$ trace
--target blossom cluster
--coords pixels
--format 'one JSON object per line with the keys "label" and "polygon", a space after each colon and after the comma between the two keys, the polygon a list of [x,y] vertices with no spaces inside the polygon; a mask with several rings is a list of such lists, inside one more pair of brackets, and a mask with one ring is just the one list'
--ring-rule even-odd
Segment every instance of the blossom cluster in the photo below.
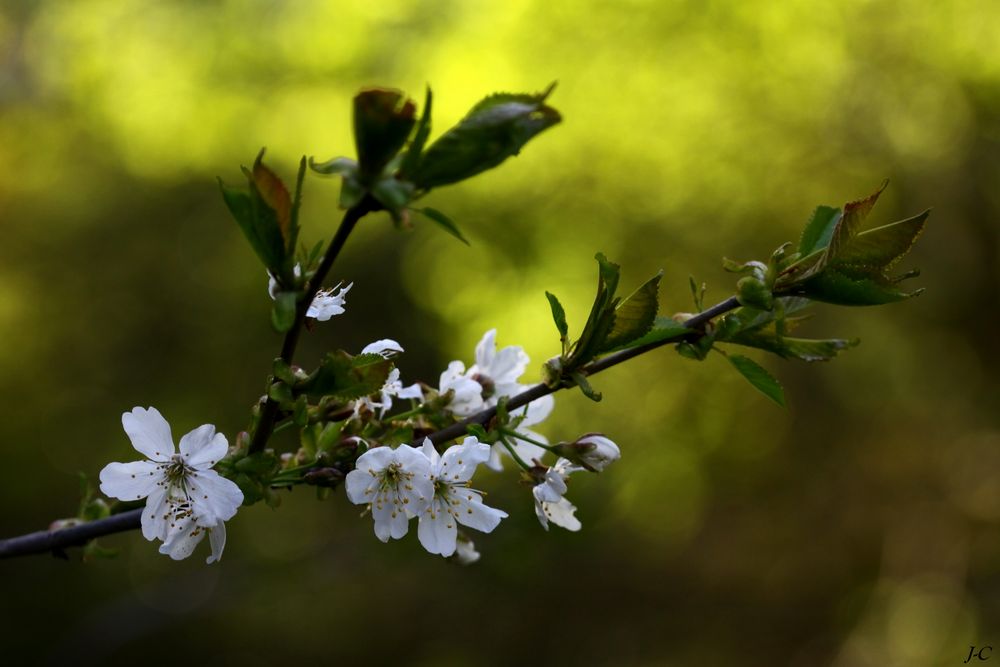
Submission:
{"label": "blossom cluster", "polygon": [[[420,445],[379,443],[377,437],[350,436],[364,448],[343,481],[349,501],[366,506],[374,521],[374,533],[383,543],[407,535],[410,521],[416,518],[418,542],[429,552],[470,564],[480,557],[471,539],[461,528],[491,533],[508,514],[484,503],[482,491],[472,488],[472,478],[481,464],[494,471],[503,471],[502,456],[511,457],[522,470],[523,479],[531,485],[536,515],[546,531],[550,523],[572,531],[581,530],[575,507],[565,496],[570,475],[582,471],[599,472],[621,456],[616,444],[600,434],[588,434],[572,442],[553,445],[542,435],[528,428],[542,423],[553,411],[554,400],[550,394],[506,414],[504,423],[486,438],[472,436],[439,452],[428,437]],[[226,541],[225,522],[231,519],[245,499],[239,486],[213,469],[229,450],[226,437],[207,424],[183,436],[175,449],[169,424],[155,408],[136,408],[122,415],[122,424],[135,449],[147,458],[141,461],[108,464],[100,473],[102,493],[125,502],[147,501],[140,520],[145,539],[162,541],[159,551],[175,559],[186,558],[207,534],[211,547],[210,563],[220,559]],[[416,401],[408,415],[440,410],[451,419],[466,418],[530,388],[519,381],[531,360],[521,347],[513,345],[497,350],[495,329],[486,332],[475,348],[475,363],[467,368],[461,360],[452,361],[440,377],[438,390],[416,383],[404,387],[398,368],[392,367],[378,391],[355,400],[348,420],[357,433],[366,433],[367,423],[385,421],[397,399]],[[344,312],[346,288],[318,292],[306,316],[323,321]],[[396,340],[382,339],[365,346],[360,353],[392,360],[405,350]],[[280,286],[272,276],[268,291],[274,299]],[[542,464],[550,452],[558,457],[552,466]]]}

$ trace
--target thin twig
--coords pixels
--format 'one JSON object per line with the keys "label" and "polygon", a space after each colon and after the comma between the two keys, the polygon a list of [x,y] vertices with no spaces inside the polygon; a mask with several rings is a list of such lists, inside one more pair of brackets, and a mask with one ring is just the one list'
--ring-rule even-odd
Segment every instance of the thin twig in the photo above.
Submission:
{"label": "thin twig", "polygon": [[[103,519],[55,531],[42,531],[0,541],[0,559],[46,552],[60,553],[66,547],[79,546],[94,538],[128,530],[139,528],[142,509],[135,509]],[[664,340],[610,354],[581,368],[580,372],[585,375],[593,375],[656,348],[697,336],[700,329],[711,320],[738,307],[739,303],[734,296],[684,321],[686,328],[692,330]],[[470,425],[487,423],[496,416],[496,408],[492,407],[427,436],[436,445],[465,435]],[[551,387],[544,384],[538,384],[510,398],[506,404],[508,410],[513,410],[568,386]],[[328,262],[324,259],[328,270],[332,260]]]}

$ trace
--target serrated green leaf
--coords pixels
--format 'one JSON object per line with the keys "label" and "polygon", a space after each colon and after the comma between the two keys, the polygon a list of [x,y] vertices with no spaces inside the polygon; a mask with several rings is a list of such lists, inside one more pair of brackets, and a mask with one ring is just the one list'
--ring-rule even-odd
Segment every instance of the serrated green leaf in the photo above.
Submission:
{"label": "serrated green leaf", "polygon": [[271,312],[271,320],[273,328],[279,333],[284,333],[290,330],[295,323],[297,300],[298,294],[294,292],[277,292],[273,304]]}
{"label": "serrated green leaf", "polygon": [[456,125],[435,141],[421,157],[418,167],[410,174],[415,184],[423,190],[460,181],[497,166],[509,157],[517,155],[526,143],[543,131],[559,122],[561,118],[556,110],[543,103],[551,89],[540,95],[494,94],[481,101]]}
{"label": "serrated green leaf", "polygon": [[658,309],[658,285],[663,273],[662,270],[619,303],[615,310],[615,318],[612,328],[601,345],[600,350],[604,352],[626,345],[648,333],[652,328]]}
{"label": "serrated green leaf", "polygon": [[564,309],[556,296],[546,290],[545,294],[549,302],[554,322],[560,334],[561,340],[565,343],[568,333],[568,325]]}
{"label": "serrated green leaf", "polygon": [[925,228],[929,210],[916,216],[866,231],[859,234],[843,248],[834,265],[844,272],[851,272],[851,267],[858,273],[870,273],[874,270],[884,271],[892,266],[908,253]]}
{"label": "serrated green leaf", "polygon": [[799,242],[798,252],[804,257],[816,251],[824,249],[828,246],[837,223],[841,216],[841,209],[825,206],[818,206],[807,223]]}
{"label": "serrated green leaf", "polygon": [[404,145],[415,123],[415,105],[401,91],[375,88],[363,90],[354,97],[354,134],[359,166],[359,179],[362,184],[371,184],[380,176],[383,170]]}
{"label": "serrated green leaf", "polygon": [[392,362],[376,354],[361,355],[354,357],[343,351],[338,351],[326,355],[317,369],[307,379],[296,386],[294,391],[316,397],[331,396],[343,400],[351,400],[370,395],[378,391],[385,382],[392,368]]}
{"label": "serrated green leaf", "polygon": [[405,179],[419,167],[420,159],[431,130],[432,91],[429,86],[426,91],[424,107],[413,138],[407,150],[399,170],[399,177]]}
{"label": "serrated green leaf", "polygon": [[727,358],[737,371],[762,393],[780,406],[785,407],[785,399],[782,385],[769,372],[750,358],[739,355],[727,355]]}
{"label": "serrated green leaf", "polygon": [[838,258],[841,252],[859,232],[861,226],[882,193],[888,185],[888,180],[885,180],[876,192],[863,199],[851,202],[845,205],[843,215],[835,226],[826,253],[829,261]]}
{"label": "serrated green leaf", "polygon": [[420,213],[438,225],[444,231],[467,245],[471,245],[465,237],[457,225],[444,213],[436,209],[428,207],[421,209],[414,208],[410,210]]}
{"label": "serrated green leaf", "polygon": [[896,287],[897,282],[904,277],[911,277],[912,273],[897,279],[887,278],[883,276],[867,277],[850,276],[833,267],[828,267],[822,273],[804,282],[801,286],[801,291],[811,299],[833,304],[853,306],[880,305],[901,301],[919,295],[924,289],[918,289],[911,292],[905,292]]}

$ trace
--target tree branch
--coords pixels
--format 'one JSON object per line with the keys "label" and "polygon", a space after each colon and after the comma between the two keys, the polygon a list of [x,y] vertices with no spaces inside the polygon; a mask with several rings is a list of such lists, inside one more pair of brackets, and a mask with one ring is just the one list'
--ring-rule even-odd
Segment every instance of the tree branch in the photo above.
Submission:
{"label": "tree branch", "polygon": [[[139,528],[142,509],[134,509],[102,519],[59,530],[41,531],[0,541],[0,559],[47,552],[59,555],[66,547],[79,546],[91,540],[102,536]],[[610,354],[581,368],[580,372],[587,376],[595,374],[657,348],[693,337],[711,320],[740,306],[735,296],[731,297],[684,321],[685,326],[696,332],[682,334],[660,341]],[[427,436],[436,445],[463,436],[471,424],[487,424],[497,414],[494,406]],[[312,283],[319,285],[354,225],[365,213],[361,213],[349,222],[349,228],[343,229],[349,218],[347,214],[321,266],[326,266],[322,274],[318,271]],[[516,409],[544,396],[569,386],[550,387],[544,384],[537,384],[509,399],[507,409]],[[307,310],[312,297],[303,302]],[[273,429],[273,416],[267,434]],[[333,253],[338,238],[342,238]],[[294,342],[290,349],[294,351]]]}
{"label": "tree branch", "polygon": [[[285,336],[282,346],[280,356],[285,363],[291,363],[309,308],[319,289],[358,221],[365,215],[380,209],[380,204],[367,194],[361,201],[347,210],[317,270],[307,286],[303,298],[297,303],[294,323]],[[249,453],[263,451],[272,434],[278,411],[278,403],[267,396],[248,449]]]}

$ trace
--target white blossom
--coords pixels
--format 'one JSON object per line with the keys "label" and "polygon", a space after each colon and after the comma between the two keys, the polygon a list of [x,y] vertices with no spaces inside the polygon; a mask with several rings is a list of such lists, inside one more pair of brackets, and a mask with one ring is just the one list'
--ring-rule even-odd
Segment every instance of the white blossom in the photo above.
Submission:
{"label": "white blossom", "polygon": [[466,375],[464,364],[460,361],[452,361],[446,370],[441,374],[439,382],[439,393],[444,394],[450,390],[454,392],[452,398],[447,407],[454,414],[461,417],[467,417],[483,409],[484,403],[482,395],[483,389],[479,383]]}
{"label": "white blossom", "polygon": [[330,289],[318,291],[315,296],[307,311],[306,316],[321,321],[327,321],[332,317],[346,312],[344,306],[346,302],[345,295],[353,286],[352,282],[345,287],[341,288],[342,282],[335,287]]}
{"label": "white blossom", "polygon": [[212,532],[212,555],[207,562],[213,562],[221,555],[225,540],[223,522],[232,518],[244,500],[238,485],[211,469],[227,452],[228,444],[224,435],[216,433],[213,425],[205,424],[180,438],[179,452],[175,449],[169,424],[155,408],[136,408],[122,415],[122,424],[135,449],[148,459],[129,463],[110,463],[100,472],[101,492],[127,502],[147,498],[141,517],[142,533],[147,540],[159,539],[165,542],[160,551],[176,558],[187,557],[206,532]]}
{"label": "white blossom", "polygon": [[533,487],[532,491],[534,497],[536,514],[543,527],[548,530],[549,522],[571,531],[579,531],[582,525],[575,515],[576,507],[563,496],[567,490],[566,481],[571,473],[584,469],[574,465],[566,458],[559,458],[555,465],[548,469],[542,482]]}
{"label": "white blossom", "polygon": [[[346,301],[345,295],[353,286],[353,282],[342,288],[340,283],[332,289],[319,290],[314,297],[307,311],[306,316],[320,321],[328,321],[331,317],[344,313]],[[268,271],[269,280],[268,287],[268,292],[272,300],[276,299],[280,289],[277,279]],[[296,264],[293,271],[295,277],[300,278],[302,274],[301,266]]]}
{"label": "white blossom", "polygon": [[421,452],[429,460],[434,493],[430,505],[419,515],[418,538],[428,552],[448,557],[456,552],[457,546],[458,524],[488,533],[495,529],[501,520],[508,516],[505,512],[485,505],[482,500],[482,492],[470,488],[470,480],[479,464],[485,462],[489,456],[490,447],[471,436],[464,439],[463,444],[450,447],[440,456],[429,439],[425,439]]}
{"label": "white blossom", "polygon": [[367,504],[373,516],[375,535],[385,543],[391,538],[398,539],[406,535],[409,520],[426,510],[434,494],[434,489],[430,475],[430,461],[419,450],[407,445],[400,445],[394,449],[384,446],[371,449],[358,458],[355,469],[348,474],[345,481],[347,496],[354,504]]}

